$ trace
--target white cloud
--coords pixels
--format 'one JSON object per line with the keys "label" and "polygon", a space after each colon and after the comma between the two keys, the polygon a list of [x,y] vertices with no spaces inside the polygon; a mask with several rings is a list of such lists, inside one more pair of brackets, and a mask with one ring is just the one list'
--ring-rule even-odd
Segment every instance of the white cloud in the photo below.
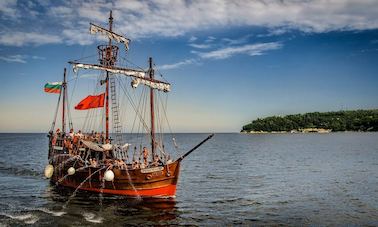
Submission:
{"label": "white cloud", "polygon": [[[205,30],[213,28],[229,28],[233,26],[261,26],[276,29],[280,27],[284,27],[309,32],[325,32],[335,30],[360,30],[378,28],[378,9],[376,0],[347,0],[343,1],[335,0],[301,1],[296,0],[280,1],[252,1],[228,0],[221,1],[211,0],[207,1],[195,0],[190,2],[184,1],[140,1],[138,4],[138,9],[127,8],[127,12],[123,12],[124,8],[118,7],[118,15],[122,15],[121,30],[137,37],[142,37],[154,35],[165,36],[175,36],[182,35],[188,32]],[[129,1],[122,4],[127,5]],[[118,5],[116,2],[115,6],[117,9]]]}
{"label": "white cloud", "polygon": [[109,16],[109,11],[114,7],[111,3],[107,3],[92,1],[87,1],[89,2],[84,2],[76,8],[79,17],[83,20],[99,21],[103,22],[103,23],[107,21]]}
{"label": "white cloud", "polygon": [[206,40],[205,41],[206,43],[210,43],[215,41],[216,39],[216,38],[212,36],[208,36]]}
{"label": "white cloud", "polygon": [[31,56],[22,54],[14,54],[16,55],[0,56],[0,60],[1,60],[12,63],[27,63],[26,59],[41,60],[46,60],[46,58],[44,57],[39,56],[35,55]]}
{"label": "white cloud", "polygon": [[197,59],[193,58],[187,59],[176,63],[170,64],[162,65],[158,67],[159,69],[166,70],[178,68],[182,66],[193,64],[199,64],[202,59],[206,59],[217,60],[229,58],[236,55],[241,54],[246,54],[252,56],[256,56],[266,54],[264,53],[268,51],[282,48],[282,44],[278,42],[271,42],[267,43],[262,43],[234,46],[225,47],[210,51],[206,52],[192,51],[190,52],[199,56]]}
{"label": "white cloud", "polygon": [[188,65],[197,63],[197,60],[193,59],[188,59],[172,64],[167,64],[159,66],[158,65],[158,69],[165,70],[178,68],[185,65]]}
{"label": "white cloud", "polygon": [[33,55],[35,56],[31,56],[32,59],[37,60],[46,60],[46,58],[44,57]]}
{"label": "white cloud", "polygon": [[269,50],[280,49],[283,45],[277,42],[271,42],[269,43],[263,43],[251,44],[240,46],[235,46],[223,48],[215,50],[208,52],[199,52],[198,54],[201,58],[208,59],[225,59],[233,56],[239,54],[246,54],[251,56],[255,56],[264,54],[265,52]]}
{"label": "white cloud", "polygon": [[[97,80],[99,78],[99,74],[94,74],[88,73],[86,74],[82,74],[78,77],[80,78],[84,78],[88,79]],[[74,77],[75,79],[77,78],[75,77]]]}
{"label": "white cloud", "polygon": [[39,60],[43,60],[47,59],[44,57],[33,55],[33,56],[17,54],[16,55],[0,56],[0,60],[2,60],[11,63],[27,63],[27,59]]}
{"label": "white cloud", "polygon": [[197,40],[197,37],[193,36],[191,36],[188,41],[191,42],[193,42]]}
{"label": "white cloud", "polygon": [[[1,0],[0,5],[0,14],[7,18],[15,17],[21,26],[6,27],[6,23],[1,26],[6,28],[7,33],[1,33],[0,44],[18,46],[25,44],[33,44],[58,43],[62,42],[85,45],[91,43],[86,37],[79,37],[82,31],[88,33],[88,23],[93,22],[106,25],[109,10],[113,8],[115,29],[120,33],[125,34],[130,38],[153,37],[157,36],[164,37],[172,37],[212,29],[227,29],[238,26],[260,26],[271,29],[271,34],[279,34],[287,29],[309,32],[325,32],[339,30],[355,30],[378,29],[378,9],[376,0],[319,0],[313,1],[287,0],[283,1],[267,0],[254,1],[246,0],[194,0],[190,1],[182,0],[156,0],[152,1],[132,0],[117,0],[113,1],[91,0],[79,1],[69,0],[59,3],[55,2],[47,4],[42,4],[43,0],[38,2],[40,16],[31,19],[28,13],[20,13],[15,0]],[[55,25],[54,29],[47,27],[37,18],[43,18],[43,21],[50,21]],[[27,34],[21,41],[16,36],[14,41],[10,39],[11,34]],[[214,41],[209,37],[208,42]],[[32,22],[34,26],[27,26]],[[35,29],[42,33],[35,33]],[[194,36],[191,42],[196,41]],[[41,35],[37,40],[36,35]]]}
{"label": "white cloud", "polygon": [[0,3],[0,15],[2,15],[2,17],[18,18],[16,17],[18,16],[16,12],[17,0],[1,0]]}
{"label": "white cloud", "polygon": [[55,7],[51,7],[48,12],[49,16],[54,17],[71,18],[73,18],[74,14],[74,9],[71,8],[66,6],[57,6]]}
{"label": "white cloud", "polygon": [[25,55],[11,55],[9,56],[0,56],[0,60],[1,60],[11,63],[26,63],[26,60],[27,56]]}
{"label": "white cloud", "polygon": [[211,45],[209,44],[199,44],[192,43],[188,44],[188,45],[194,48],[201,49],[207,49],[211,47]]}
{"label": "white cloud", "polygon": [[88,45],[93,43],[95,39],[95,38],[88,33],[86,29],[75,29],[77,30],[71,29],[66,29],[62,31],[62,33],[66,38],[65,37],[65,42],[70,45],[76,44],[83,45]]}
{"label": "white cloud", "polygon": [[62,38],[56,35],[52,35],[44,34],[33,32],[8,32],[6,33],[0,33],[0,45],[17,46],[22,46],[30,44],[36,45],[49,44],[60,43],[62,42]]}
{"label": "white cloud", "polygon": [[274,28],[270,29],[267,33],[263,34],[261,34],[255,35],[258,37],[267,37],[283,35],[284,34],[290,32],[291,29],[290,29],[286,27],[277,27],[279,28]]}
{"label": "white cloud", "polygon": [[221,40],[224,42],[225,42],[230,45],[236,45],[240,44],[247,43],[250,37],[252,37],[252,35],[250,34],[236,39],[224,38]]}

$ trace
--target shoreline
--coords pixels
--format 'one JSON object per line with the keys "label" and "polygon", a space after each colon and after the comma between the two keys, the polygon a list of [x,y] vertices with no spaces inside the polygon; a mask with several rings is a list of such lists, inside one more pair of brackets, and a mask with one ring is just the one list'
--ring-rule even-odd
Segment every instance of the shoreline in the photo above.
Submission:
{"label": "shoreline", "polygon": [[309,130],[311,131],[306,130],[302,131],[298,130],[293,130],[289,131],[241,131],[240,134],[321,134],[346,133],[354,132],[365,133],[378,132],[376,131],[341,131],[323,130]]}

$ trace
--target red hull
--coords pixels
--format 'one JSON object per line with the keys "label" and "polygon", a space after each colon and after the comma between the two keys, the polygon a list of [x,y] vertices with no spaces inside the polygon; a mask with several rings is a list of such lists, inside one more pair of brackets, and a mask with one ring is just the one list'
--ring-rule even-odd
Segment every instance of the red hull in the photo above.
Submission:
{"label": "red hull", "polygon": [[[136,190],[120,189],[122,190],[110,189],[89,188],[86,188],[82,187],[78,190],[88,191],[92,192],[108,194],[115,195],[130,196],[135,197],[139,196],[144,197],[175,197],[176,191],[176,185],[167,185],[169,186],[165,186],[158,188],[144,189],[140,190],[140,189]],[[75,186],[71,185],[62,185],[67,187],[76,188]]]}
{"label": "red hull", "polygon": [[[119,195],[135,197],[139,196],[144,197],[175,197],[180,167],[180,160],[165,166],[157,167],[158,169],[153,168],[130,170],[126,173],[126,171],[117,169],[113,169],[115,176],[114,180],[111,182],[104,181],[103,178],[105,170],[99,171],[88,179],[86,178],[97,170],[93,168],[90,168],[77,172],[73,175],[64,177],[65,173],[67,173],[67,169],[72,166],[71,162],[65,164],[61,171],[56,171],[51,179],[52,182],[65,187],[69,187],[75,189],[79,187],[82,184],[79,190],[115,195]],[[58,166],[66,160],[66,157],[62,158],[58,158],[53,164],[54,166]]]}

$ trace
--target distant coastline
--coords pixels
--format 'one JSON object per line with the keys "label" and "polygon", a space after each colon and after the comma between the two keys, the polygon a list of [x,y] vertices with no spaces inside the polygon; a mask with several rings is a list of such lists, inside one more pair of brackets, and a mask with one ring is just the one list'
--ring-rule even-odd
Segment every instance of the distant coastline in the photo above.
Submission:
{"label": "distant coastline", "polygon": [[266,133],[277,134],[290,133],[294,134],[301,133],[318,133],[323,134],[332,132],[332,130],[331,129],[317,128],[305,128],[303,129],[294,129],[290,131],[252,131],[254,130],[248,131],[241,131],[242,133],[255,134],[268,134]]}
{"label": "distant coastline", "polygon": [[286,133],[325,133],[347,131],[360,131],[364,132],[373,131],[378,131],[378,109],[373,109],[371,110],[355,110],[347,111],[325,112],[316,112],[283,116],[272,116],[254,120],[250,123],[243,126],[241,132],[242,133],[260,134],[271,133],[275,134]]}

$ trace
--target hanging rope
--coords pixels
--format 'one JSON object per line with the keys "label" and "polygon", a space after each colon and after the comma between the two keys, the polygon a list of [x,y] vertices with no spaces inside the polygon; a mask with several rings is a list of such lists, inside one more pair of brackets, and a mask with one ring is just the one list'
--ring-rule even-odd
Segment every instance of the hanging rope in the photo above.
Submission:
{"label": "hanging rope", "polygon": [[51,127],[49,131],[53,131],[55,127],[56,120],[59,108],[60,101],[62,92],[62,89],[61,92],[59,94],[58,101],[56,109],[54,116],[54,119]]}
{"label": "hanging rope", "polygon": [[[179,152],[177,142],[176,144],[175,134],[173,132],[168,119],[167,113],[168,99],[168,95],[166,95],[165,100],[165,102],[161,102],[163,101],[160,102],[165,104],[166,105],[162,105],[162,107],[165,119],[166,119],[167,125],[169,129],[170,134],[172,135],[172,139],[174,147],[177,152]],[[163,99],[162,98],[160,94],[159,92],[159,98]]]}
{"label": "hanging rope", "polygon": [[66,101],[66,107],[68,118],[69,125],[69,129],[73,129],[73,124],[71,114],[69,102],[68,95],[67,87],[66,85],[65,94],[67,98]]}
{"label": "hanging rope", "polygon": [[[102,128],[103,122],[103,117],[100,117],[100,120],[95,121],[98,119],[97,116],[103,116],[104,114],[104,108],[101,108],[100,113],[99,115],[97,109],[89,109],[86,114],[85,120],[82,128],[84,132],[85,131],[89,130],[88,131],[92,129],[94,132],[94,130],[99,131],[100,129],[104,129]],[[98,75],[96,85],[93,91],[94,94],[98,92],[100,89],[100,82],[102,78],[104,75],[101,71],[99,75],[99,77]]]}

